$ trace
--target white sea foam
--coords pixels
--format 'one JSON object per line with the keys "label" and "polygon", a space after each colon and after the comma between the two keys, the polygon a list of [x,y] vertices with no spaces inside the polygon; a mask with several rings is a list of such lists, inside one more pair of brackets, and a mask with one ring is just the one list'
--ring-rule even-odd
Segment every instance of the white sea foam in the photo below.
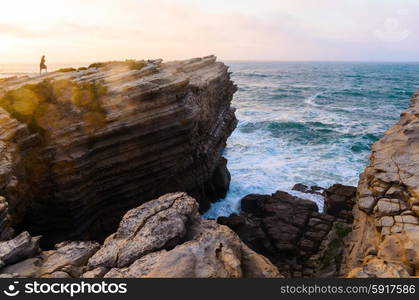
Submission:
{"label": "white sea foam", "polygon": [[[238,127],[229,139],[225,153],[232,178],[229,192],[226,198],[214,204],[205,215],[209,219],[239,211],[241,198],[250,193],[271,194],[278,190],[287,191],[294,195],[315,201],[321,211],[323,206],[323,197],[316,195],[302,194],[291,190],[296,183],[326,187],[336,183],[351,185],[357,185],[359,175],[366,166],[370,152],[369,146],[380,137],[399,117],[399,113],[409,105],[411,93],[417,88],[417,76],[419,65],[401,65],[398,72],[392,75],[399,80],[382,85],[382,77],[388,71],[386,66],[372,64],[272,63],[244,63],[232,65],[233,77],[240,88],[233,102],[237,109],[237,116],[240,121]],[[258,76],[247,76],[257,69]]]}

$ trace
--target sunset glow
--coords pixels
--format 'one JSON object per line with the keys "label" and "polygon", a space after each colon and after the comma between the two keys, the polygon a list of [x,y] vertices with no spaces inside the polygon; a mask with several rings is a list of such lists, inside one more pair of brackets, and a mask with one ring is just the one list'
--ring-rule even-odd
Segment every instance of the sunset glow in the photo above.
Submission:
{"label": "sunset glow", "polygon": [[296,0],[224,1],[180,0],[176,1],[154,0],[82,0],[61,1],[45,0],[0,0],[0,62],[8,63],[37,61],[42,54],[46,54],[50,62],[79,62],[131,58],[155,58],[174,59],[206,55],[214,53],[222,59],[253,60],[346,60],[419,61],[419,46],[418,27],[419,2],[415,0],[390,1],[382,0],[333,1],[329,0],[311,1]]}

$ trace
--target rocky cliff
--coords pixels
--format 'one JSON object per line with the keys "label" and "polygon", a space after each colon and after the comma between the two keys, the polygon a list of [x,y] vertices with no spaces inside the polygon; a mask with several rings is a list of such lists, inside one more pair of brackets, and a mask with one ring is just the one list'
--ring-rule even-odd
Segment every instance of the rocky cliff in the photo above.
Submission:
{"label": "rocky cliff", "polygon": [[71,239],[94,239],[99,240],[115,230],[118,223],[126,211],[144,202],[169,192],[184,191],[195,197],[199,202],[201,211],[207,210],[210,202],[224,196],[228,188],[230,177],[222,154],[227,138],[235,128],[237,122],[230,104],[236,87],[230,79],[228,68],[213,56],[164,63],[160,60],[98,63],[79,70],[68,69],[37,77],[24,77],[12,78],[0,81],[0,195],[4,196],[0,202],[0,226],[2,237],[11,237],[12,228],[29,230],[34,235],[43,234],[43,241],[51,245],[59,241]]}
{"label": "rocky cliff", "polygon": [[412,103],[409,109],[402,113],[400,121],[385,133],[384,137],[373,145],[372,152],[369,165],[361,176],[357,191],[357,202],[353,211],[355,218],[353,231],[350,235],[344,258],[343,273],[351,277],[398,277],[419,276],[419,117],[419,90],[413,97]]}
{"label": "rocky cliff", "polygon": [[[282,191],[278,191],[271,195],[248,195],[241,200],[241,213],[218,218],[218,223],[228,226],[238,234],[244,243],[258,253],[262,254],[278,267],[281,273],[288,277],[331,277],[338,276],[343,253],[344,239],[351,229],[352,223],[352,216],[351,211],[355,200],[356,188],[337,184],[325,190],[325,212],[319,212],[317,206],[314,202],[297,197]],[[299,183],[295,188],[307,192],[321,193],[317,190],[309,190]]]}
{"label": "rocky cliff", "polygon": [[184,193],[171,193],[146,203],[127,212],[120,223],[117,231],[106,239],[103,245],[90,241],[70,241],[57,244],[53,250],[41,252],[38,245],[40,237],[31,237],[26,231],[10,241],[0,242],[0,277],[39,277],[68,278],[72,277],[97,278],[105,277],[120,278],[137,278],[150,277],[155,278],[196,277],[200,278],[223,277],[238,278],[242,277],[253,278],[281,277],[278,269],[265,258],[247,247],[232,230],[225,226],[219,225],[214,221],[204,220],[198,215],[198,204],[196,200]]}

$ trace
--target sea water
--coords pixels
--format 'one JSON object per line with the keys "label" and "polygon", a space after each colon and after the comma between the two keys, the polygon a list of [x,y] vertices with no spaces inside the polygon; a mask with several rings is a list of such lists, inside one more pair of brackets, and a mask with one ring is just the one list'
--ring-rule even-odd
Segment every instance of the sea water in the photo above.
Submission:
{"label": "sea water", "polygon": [[[413,92],[419,88],[419,63],[355,63],[305,62],[301,63],[259,62],[229,62],[232,73],[232,79],[238,86],[232,105],[237,108],[238,127],[228,140],[224,155],[228,160],[228,168],[231,174],[231,184],[227,197],[214,204],[205,216],[211,218],[230,214],[239,210],[241,197],[251,193],[270,194],[278,190],[290,191],[296,183],[326,187],[336,183],[356,186],[360,175],[368,163],[371,145],[383,136],[384,132],[399,120],[399,114],[409,106]],[[303,195],[317,203],[321,211],[323,204],[323,197]]]}
{"label": "sea water", "polygon": [[[214,203],[205,216],[211,218],[230,214],[239,210],[241,197],[251,193],[270,194],[278,190],[284,190],[315,201],[321,211],[323,204],[323,198],[290,191],[295,183],[327,187],[335,183],[341,183],[347,185],[357,185],[359,175],[368,163],[371,145],[383,136],[384,132],[399,120],[399,114],[409,106],[411,97],[414,91],[419,88],[419,63],[347,63],[313,62],[227,62],[232,72],[232,79],[239,87],[232,104],[237,110],[236,115],[239,120],[238,126],[228,140],[224,155],[228,160],[228,167],[232,177],[229,191],[226,198]],[[0,64],[0,78],[25,74],[31,76],[38,76],[38,64]],[[48,65],[50,70],[68,67],[86,66],[86,63],[62,63]]]}

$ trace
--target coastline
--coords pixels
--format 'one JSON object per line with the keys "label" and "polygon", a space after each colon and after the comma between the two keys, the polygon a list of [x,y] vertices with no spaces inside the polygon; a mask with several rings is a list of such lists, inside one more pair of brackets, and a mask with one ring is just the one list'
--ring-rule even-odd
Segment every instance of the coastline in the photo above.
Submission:
{"label": "coastline", "polygon": [[[90,128],[84,114],[60,117],[66,122],[57,127],[45,127],[50,133],[47,138],[32,130],[2,109],[2,138],[4,159],[13,162],[2,169],[3,189],[0,204],[2,249],[9,249],[0,258],[3,263],[0,273],[10,277],[277,277],[350,276],[407,277],[418,275],[419,224],[418,219],[418,119],[419,92],[414,95],[410,109],[402,114],[400,122],[386,132],[386,136],[374,144],[371,160],[357,188],[335,185],[318,194],[325,196],[325,209],[320,211],[314,203],[279,191],[272,195],[259,195],[241,202],[251,206],[241,216],[215,221],[201,219],[198,214],[198,202],[203,213],[211,202],[224,197],[231,181],[226,162],[222,155],[228,137],[238,124],[230,104],[236,89],[224,64],[216,61],[214,55],[185,61],[167,62],[148,61],[138,70],[129,69],[122,63],[79,72],[52,73],[41,78],[79,82],[95,82],[102,80],[107,89],[100,101],[105,111],[105,122],[98,127]],[[53,157],[48,163],[56,178],[34,181],[28,168],[22,161],[23,156],[40,145],[45,159]],[[38,78],[18,79],[3,84],[2,98],[8,91],[18,90],[28,83],[36,85],[43,82]],[[331,245],[339,239],[338,253],[343,262],[328,264],[327,271],[319,272],[330,255]],[[46,245],[58,242],[53,249],[39,249],[40,237],[31,237],[25,230],[48,237]],[[191,266],[204,259],[206,267],[198,271]],[[52,218],[57,226],[54,232],[47,232]],[[98,231],[108,234],[116,232],[105,239],[96,235]],[[280,260],[284,258],[298,261],[291,265]],[[78,107],[82,113],[91,113],[90,108]],[[193,198],[185,194],[166,194],[180,191],[188,192]],[[144,165],[134,166],[138,159],[146,161]],[[114,223],[106,231],[104,222]],[[30,185],[43,187],[39,192]],[[180,257],[187,257],[187,261],[176,261]],[[39,218],[47,212],[50,218]],[[70,226],[73,235],[65,233]],[[171,154],[165,159],[161,153]],[[398,243],[399,247],[395,251],[393,245]],[[284,226],[278,230],[278,222]]]}

